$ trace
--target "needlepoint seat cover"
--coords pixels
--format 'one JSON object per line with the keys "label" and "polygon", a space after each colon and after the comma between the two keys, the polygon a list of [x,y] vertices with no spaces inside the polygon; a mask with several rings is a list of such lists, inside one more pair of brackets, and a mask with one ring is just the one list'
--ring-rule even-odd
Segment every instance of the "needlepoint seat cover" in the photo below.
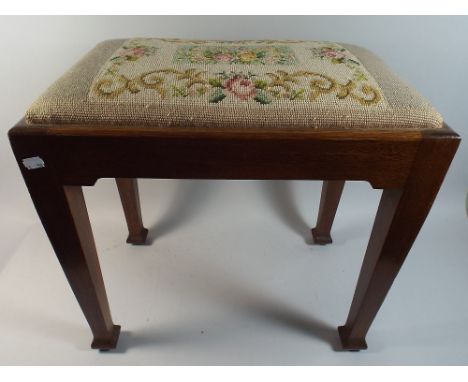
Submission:
{"label": "needlepoint seat cover", "polygon": [[124,40],[111,40],[100,43],[47,90],[26,112],[26,121],[32,124],[92,124],[97,127],[107,125],[128,127],[145,125],[157,127],[224,127],[228,128],[271,127],[276,128],[401,129],[442,128],[442,117],[422,96],[392,73],[382,61],[366,49],[352,45],[321,41],[263,40],[222,41],[151,38],[133,38]]}

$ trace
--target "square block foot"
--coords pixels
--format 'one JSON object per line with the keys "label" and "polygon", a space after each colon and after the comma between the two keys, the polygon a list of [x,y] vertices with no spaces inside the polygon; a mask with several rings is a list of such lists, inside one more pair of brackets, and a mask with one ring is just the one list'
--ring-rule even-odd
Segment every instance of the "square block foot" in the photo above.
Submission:
{"label": "square block foot", "polygon": [[112,333],[110,338],[106,339],[99,339],[95,338],[92,343],[91,346],[92,349],[98,349],[102,351],[111,350],[111,349],[115,349],[119,338],[121,327],[118,325],[114,325],[113,328]]}
{"label": "square block foot", "polygon": [[132,235],[134,236],[129,235],[126,241],[127,243],[135,245],[142,245],[146,244],[146,241],[148,233],[148,229],[144,228],[143,228],[141,232],[137,235]]}
{"label": "square block foot", "polygon": [[357,339],[349,340],[348,331],[348,329],[344,326],[339,326],[338,329],[339,334],[343,350],[351,351],[355,351],[364,350],[368,348],[365,339]]}
{"label": "square block foot", "polygon": [[311,231],[313,238],[315,244],[323,245],[330,244],[332,243],[332,239],[330,235],[329,234],[325,234],[318,232],[316,228],[313,228]]}

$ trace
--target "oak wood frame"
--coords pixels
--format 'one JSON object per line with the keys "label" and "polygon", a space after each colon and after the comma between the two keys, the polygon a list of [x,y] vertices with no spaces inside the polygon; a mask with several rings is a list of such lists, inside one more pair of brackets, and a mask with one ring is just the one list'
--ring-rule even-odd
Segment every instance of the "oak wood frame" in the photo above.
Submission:
{"label": "oak wood frame", "polygon": [[[376,189],[384,189],[347,322],[338,330],[344,350],[366,349],[365,336],[418,233],[429,211],[459,144],[460,137],[446,125],[442,129],[400,130],[244,129],[180,128],[176,129],[138,126],[40,125],[29,126],[22,120],[9,132],[11,145],[36,209],[64,271],[94,335],[93,348],[110,349],[116,347],[120,326],[113,325],[81,186],[93,186],[99,178],[238,179],[324,180],[329,181],[359,180],[368,182]],[[45,168],[27,170],[22,163],[23,158],[38,156],[45,161]],[[130,238],[134,232],[137,241],[143,241],[141,218],[134,214],[129,220],[136,222],[133,227],[129,224]],[[128,192],[135,194],[134,184],[126,183]],[[130,206],[140,209],[136,199],[131,197]]]}

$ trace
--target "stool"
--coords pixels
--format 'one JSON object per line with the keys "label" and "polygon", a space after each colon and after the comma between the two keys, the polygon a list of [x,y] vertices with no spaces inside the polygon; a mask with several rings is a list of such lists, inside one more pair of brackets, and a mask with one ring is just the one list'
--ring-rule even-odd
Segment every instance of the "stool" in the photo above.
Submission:
{"label": "stool", "polygon": [[365,336],[406,257],[429,211],[459,144],[460,137],[445,124],[437,111],[418,93],[400,80],[372,53],[357,46],[329,42],[256,40],[222,41],[135,38],[102,42],[50,87],[28,110],[25,118],[9,131],[12,148],[37,211],[59,261],[93,333],[92,348],[105,350],[116,347],[120,329],[112,320],[81,186],[93,186],[99,178],[116,178],[129,230],[128,243],[144,244],[148,231],[143,227],[136,178],[197,179],[324,180],[317,225],[312,231],[316,244],[331,243],[330,231],[345,180],[368,181],[372,187],[383,191],[347,321],[338,330],[344,350],[367,349]]}

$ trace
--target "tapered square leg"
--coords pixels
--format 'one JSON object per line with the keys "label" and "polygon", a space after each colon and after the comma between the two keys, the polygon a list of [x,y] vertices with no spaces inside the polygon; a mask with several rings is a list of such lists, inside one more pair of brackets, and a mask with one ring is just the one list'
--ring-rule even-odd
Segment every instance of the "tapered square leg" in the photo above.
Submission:
{"label": "tapered square leg", "polygon": [[332,240],[330,232],[336,213],[342,193],[346,181],[324,181],[323,184],[320,204],[316,227],[311,230],[314,239],[314,243],[322,245],[332,243]]}
{"label": "tapered square leg", "polygon": [[141,245],[146,243],[146,239],[149,231],[143,226],[140,202],[137,179],[117,178],[116,182],[121,200],[129,232],[129,235],[126,241],[129,243],[136,245]]}
{"label": "tapered square leg", "polygon": [[364,350],[367,349],[367,344],[365,340],[366,339],[361,338],[355,339],[351,339],[349,336],[349,329],[344,326],[340,326],[339,328],[338,326],[338,331],[340,338],[343,350],[354,351]]}
{"label": "tapered square leg", "polygon": [[91,348],[94,349],[98,349],[103,351],[115,349],[116,348],[120,333],[121,329],[122,328],[118,325],[114,325],[112,331],[111,335],[110,337],[102,338],[94,338],[92,343],[91,344]]}
{"label": "tapered square leg", "polygon": [[376,217],[348,317],[345,325],[338,328],[343,348],[349,350],[366,349],[365,337],[370,327],[423,224],[437,194],[458,145],[458,140],[450,139],[431,138],[423,140],[420,145],[414,164],[403,189],[387,189],[383,191]]}
{"label": "tapered square leg", "polygon": [[42,168],[26,169],[21,158],[30,157],[36,152],[37,140],[19,137],[11,136],[12,145],[19,165],[33,202],[60,264],[81,308],[94,336],[93,348],[112,348],[116,345],[120,328],[114,324],[112,320],[93,236],[81,186],[65,186],[59,183],[54,172],[53,162],[44,154],[42,158],[45,164]]}
{"label": "tapered square leg", "polygon": [[61,186],[45,181],[38,187],[34,182],[27,182],[34,203],[59,261],[73,291],[94,335],[93,348],[102,348],[109,349],[116,346],[120,327],[114,325],[112,320],[94,241],[81,187],[73,186]]}

